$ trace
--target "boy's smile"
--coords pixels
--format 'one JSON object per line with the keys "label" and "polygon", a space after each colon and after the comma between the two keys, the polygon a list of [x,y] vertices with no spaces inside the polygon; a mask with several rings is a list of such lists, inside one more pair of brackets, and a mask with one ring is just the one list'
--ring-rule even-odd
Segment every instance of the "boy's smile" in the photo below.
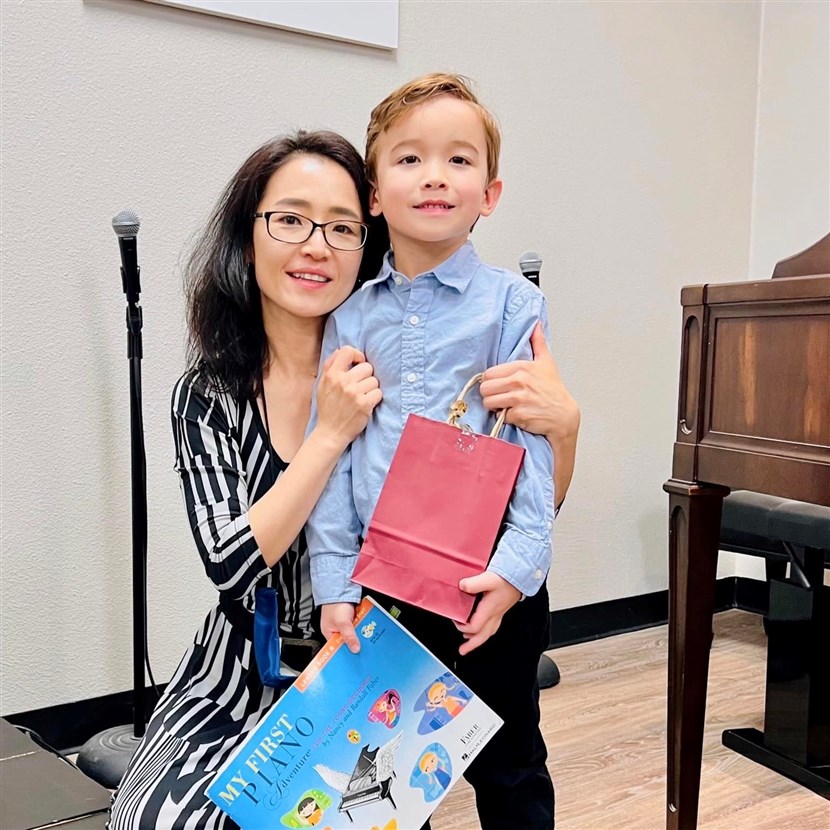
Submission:
{"label": "boy's smile", "polygon": [[413,108],[390,127],[379,139],[377,158],[377,181],[371,202],[372,215],[384,214],[388,225],[397,269],[411,278],[429,270],[446,259],[464,244],[478,216],[488,216],[496,207],[502,188],[501,181],[488,182],[486,134],[480,114],[472,104],[448,95],[439,95]]}
{"label": "boy's smile", "polygon": [[418,209],[427,212],[431,212],[444,213],[454,208],[454,206],[443,201],[430,200],[426,200],[415,207]]}

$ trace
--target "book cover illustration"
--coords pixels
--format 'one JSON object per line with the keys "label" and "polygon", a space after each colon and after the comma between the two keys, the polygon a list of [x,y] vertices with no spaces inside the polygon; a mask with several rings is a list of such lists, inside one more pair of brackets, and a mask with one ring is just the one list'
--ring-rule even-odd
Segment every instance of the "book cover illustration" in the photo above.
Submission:
{"label": "book cover illustration", "polygon": [[320,830],[418,830],[502,723],[484,703],[384,610],[366,597],[357,608],[355,624],[362,647],[357,655],[350,653],[339,637],[331,639],[224,765],[206,792],[244,830],[316,827]]}

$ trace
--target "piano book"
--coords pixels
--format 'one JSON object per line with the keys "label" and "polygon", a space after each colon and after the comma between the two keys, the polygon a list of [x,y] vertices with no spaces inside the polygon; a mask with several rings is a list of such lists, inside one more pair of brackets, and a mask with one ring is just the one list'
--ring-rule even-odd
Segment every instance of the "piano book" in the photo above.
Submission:
{"label": "piano book", "polygon": [[338,635],[331,639],[250,734],[248,740],[224,763],[206,794],[244,830],[316,827],[320,830],[418,830],[502,723],[498,716],[383,609],[366,597],[356,609],[355,627],[362,644],[359,654],[351,654]]}

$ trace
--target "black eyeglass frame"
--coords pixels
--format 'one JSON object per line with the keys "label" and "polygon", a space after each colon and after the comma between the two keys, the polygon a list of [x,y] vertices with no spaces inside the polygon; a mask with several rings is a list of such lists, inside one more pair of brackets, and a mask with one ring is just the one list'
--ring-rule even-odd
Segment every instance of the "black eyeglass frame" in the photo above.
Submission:
{"label": "black eyeglass frame", "polygon": [[[275,240],[287,244],[303,244],[311,238],[317,228],[320,228],[326,245],[332,249],[347,252],[353,252],[363,249],[368,239],[369,225],[365,223],[350,219],[338,219],[323,223],[318,223],[303,215],[292,211],[268,211],[253,213],[253,219],[264,218],[266,222],[266,229],[270,237]],[[311,229],[305,239],[292,241],[276,238],[270,231],[270,217],[276,214],[295,216],[310,223]],[[355,248],[343,248],[331,243],[327,234],[327,226],[340,224],[344,222],[357,225],[363,229],[363,236],[359,246]]]}

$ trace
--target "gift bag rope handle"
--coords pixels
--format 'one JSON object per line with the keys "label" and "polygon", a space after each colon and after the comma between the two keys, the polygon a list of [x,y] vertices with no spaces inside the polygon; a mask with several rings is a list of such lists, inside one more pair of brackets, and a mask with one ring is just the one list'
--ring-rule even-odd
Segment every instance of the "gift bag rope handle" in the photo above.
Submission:
{"label": "gift bag rope handle", "polygon": [[[468,432],[472,431],[468,426],[458,423],[459,419],[467,412],[468,408],[467,404],[464,399],[466,395],[472,387],[481,382],[483,378],[483,373],[479,373],[470,378],[461,391],[458,397],[451,405],[449,409],[449,416],[446,422],[450,425]],[[491,438],[498,438],[502,428],[505,422],[507,410],[505,409],[499,411],[496,422],[490,434]]]}

